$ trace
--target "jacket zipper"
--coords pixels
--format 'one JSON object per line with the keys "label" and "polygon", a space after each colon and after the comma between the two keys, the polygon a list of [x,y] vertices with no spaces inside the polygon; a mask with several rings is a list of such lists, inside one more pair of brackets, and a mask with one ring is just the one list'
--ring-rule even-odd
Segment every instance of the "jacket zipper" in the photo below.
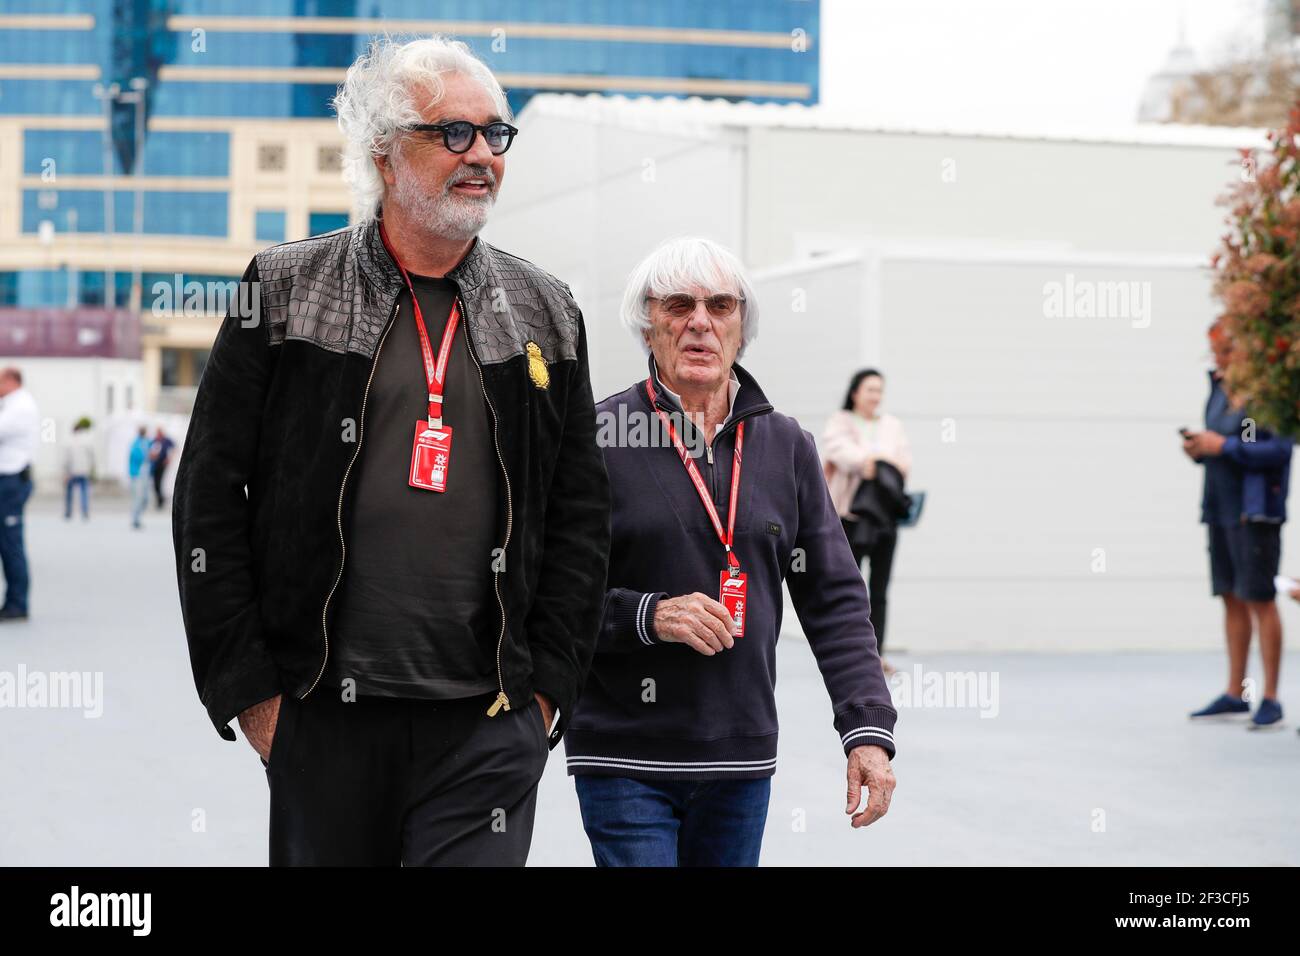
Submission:
{"label": "jacket zipper", "polygon": [[352,468],[359,455],[364,437],[364,417],[368,396],[383,345],[398,313],[400,300],[399,296],[376,348],[365,389],[358,424],[358,438],[356,448],[342,479],[338,499],[336,518],[341,551],[340,567],[336,579],[327,596],[322,609],[322,632],[324,640],[325,655],[316,679],[302,696],[304,699],[318,685],[326,669],[329,651],[327,621],[328,608],[333,595],[342,579],[346,557],[346,546],[342,523],[342,511],[345,489]]}
{"label": "jacket zipper", "polygon": [[[713,443],[706,443],[706,456],[710,474],[709,482],[711,494],[715,503],[717,503],[716,471],[714,464]],[[718,436],[718,435],[715,435],[715,442]],[[721,430],[719,430],[719,435],[721,434]]]}
{"label": "jacket zipper", "polygon": [[[716,484],[715,477],[713,446],[725,433],[733,428],[742,421],[759,414],[767,413],[773,407],[769,404],[753,408],[738,417],[731,418],[718,429],[712,442],[705,442],[706,458],[710,468],[710,489],[715,505],[717,504]],[[657,398],[655,406],[669,412],[675,411],[672,406],[660,403]]]}
{"label": "jacket zipper", "polygon": [[[473,347],[472,338],[466,324],[465,337],[469,353],[477,369],[484,398],[492,418],[493,428],[493,444],[505,483],[507,511],[507,519],[505,537],[501,547],[501,555],[504,560],[511,534],[513,515],[511,489],[509,478],[499,444],[499,419],[487,391],[481,364]],[[506,628],[506,614],[500,590],[500,571],[493,570],[494,592],[500,612],[500,628],[496,652],[496,670],[498,682],[498,694],[486,713],[488,717],[495,717],[501,710],[510,711],[511,705],[505,690],[501,664],[501,655]],[[462,314],[466,314],[463,301],[457,296]]]}

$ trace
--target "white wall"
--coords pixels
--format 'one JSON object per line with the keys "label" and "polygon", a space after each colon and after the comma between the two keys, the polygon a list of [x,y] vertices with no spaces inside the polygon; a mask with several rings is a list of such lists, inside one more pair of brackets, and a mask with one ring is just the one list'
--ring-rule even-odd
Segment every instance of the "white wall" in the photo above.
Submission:
{"label": "white wall", "polygon": [[[902,533],[891,597],[889,644],[916,650],[990,647],[1127,649],[1213,646],[1218,642],[1217,612],[1207,594],[1205,543],[1198,519],[1201,472],[1181,455],[1176,428],[1200,424],[1206,389],[1203,330],[1212,318],[1207,275],[1190,261],[1134,257],[997,255],[928,256],[880,251],[870,257],[838,256],[756,273],[765,312],[759,339],[745,360],[776,405],[819,437],[826,418],[841,402],[850,375],[866,365],[886,372],[886,408],[904,421],[915,456],[911,487],[929,494],[923,523]],[[1150,310],[1111,317],[1048,317],[1044,290],[1069,274],[1077,294],[1086,282],[1148,282]]]}
{"label": "white wall", "polygon": [[533,262],[570,284],[584,313],[593,369],[593,386],[597,399],[624,389],[646,373],[645,357],[639,345],[618,323],[618,308],[627,274],[655,245],[672,236],[701,233],[737,249],[742,241],[744,180],[743,139],[733,131],[617,130],[549,115],[528,119],[527,109],[519,124],[524,130],[512,148],[499,202],[483,235],[489,242]]}
{"label": "white wall", "polygon": [[[897,648],[1159,648],[1220,646],[1219,612],[1208,591],[1204,533],[1197,523],[1201,475],[1180,453],[1176,428],[1200,425],[1206,390],[1205,329],[1215,314],[1205,264],[1223,226],[1216,198],[1240,171],[1230,144],[1157,145],[732,125],[710,129],[672,121],[654,129],[653,118],[630,107],[625,116],[536,115],[511,155],[511,172],[487,237],[571,281],[588,317],[598,398],[643,375],[643,357],[614,322],[624,276],[645,250],[666,237],[699,231],[733,246],[754,268],[765,313],[758,340],[743,360],[778,406],[817,435],[856,367],[879,365],[887,374],[886,404],[907,426],[916,455],[913,487],[931,492],[922,526],[903,532],[891,596],[890,644]],[[1150,294],[1150,316],[1050,318],[1044,311],[1045,284],[1134,282]],[[1298,539],[1287,530],[1283,566]]]}
{"label": "white wall", "polygon": [[[3,360],[3,364],[14,365],[23,372],[25,386],[35,398],[43,423],[41,440],[36,449],[34,471],[39,494],[62,492],[62,440],[69,435],[76,420],[83,416],[89,416],[94,423],[98,474],[107,475],[107,425],[110,417],[139,410],[143,402],[143,373],[140,361],[119,359],[79,358],[16,358]],[[111,386],[113,396],[113,412],[108,409],[108,393]]]}
{"label": "white wall", "polygon": [[[887,373],[887,404],[908,425],[915,456],[914,487],[931,491],[923,526],[904,532],[891,611],[899,644],[924,647],[1129,648],[1216,646],[1219,614],[1209,598],[1203,530],[1197,525],[1201,474],[1181,453],[1177,428],[1200,426],[1207,389],[1204,330],[1213,317],[1206,274],[1197,267],[1147,264],[1132,257],[1111,263],[886,261],[881,269],[881,345],[877,361]],[[1044,288],[1069,274],[1076,282],[1149,282],[1151,316],[1051,318],[1044,314]]]}
{"label": "white wall", "polygon": [[751,278],[762,306],[758,337],[740,361],[755,376],[777,409],[795,418],[817,437],[829,413],[841,404],[849,374],[863,364],[866,357],[878,354],[879,316],[871,314],[867,306],[872,294],[872,265],[863,257],[838,255],[803,261],[774,269],[756,269]]}
{"label": "white wall", "polygon": [[[868,237],[979,249],[1016,243],[1027,248],[1209,256],[1221,231],[1225,211],[1214,202],[1240,173],[1236,150],[1228,146],[1176,146],[800,129],[755,128],[749,133],[747,251],[753,265],[772,265],[797,257],[802,235],[838,231],[847,242]],[[1254,142],[1253,131],[1243,130],[1242,145]]]}

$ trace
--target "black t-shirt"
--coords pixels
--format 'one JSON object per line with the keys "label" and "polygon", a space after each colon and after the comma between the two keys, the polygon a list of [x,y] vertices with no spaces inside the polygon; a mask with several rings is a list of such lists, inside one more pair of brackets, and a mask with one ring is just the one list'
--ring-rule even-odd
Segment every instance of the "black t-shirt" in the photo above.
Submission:
{"label": "black t-shirt", "polygon": [[[447,365],[443,419],[452,430],[451,458],[445,493],[410,487],[409,471],[416,424],[427,420],[428,405],[425,372],[409,293],[402,293],[395,317],[381,348],[367,398],[360,452],[349,480],[352,503],[345,525],[347,545],[344,578],[335,596],[337,611],[331,623],[328,682],[337,688],[345,678],[355,679],[357,694],[396,697],[448,699],[472,696],[496,689],[495,659],[480,648],[491,647],[500,625],[492,584],[493,549],[499,547],[498,516],[499,474],[488,411],[478,371],[468,350],[462,316]],[[454,281],[411,275],[435,359],[456,292]]]}

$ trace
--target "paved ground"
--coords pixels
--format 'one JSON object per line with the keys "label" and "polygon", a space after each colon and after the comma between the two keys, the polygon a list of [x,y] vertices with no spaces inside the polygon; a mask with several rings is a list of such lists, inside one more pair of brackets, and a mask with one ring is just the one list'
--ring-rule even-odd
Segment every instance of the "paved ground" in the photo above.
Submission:
{"label": "paved ground", "polygon": [[[1222,661],[1211,654],[995,654],[899,656],[895,662],[911,676],[962,671],[997,677],[997,716],[981,717],[979,708],[914,706],[902,710],[897,794],[889,817],[864,832],[851,832],[842,814],[843,763],[813,659],[798,636],[781,641],[779,693],[782,740],[763,857],[766,865],[1033,864],[1300,864],[1300,741],[1292,726],[1282,733],[1250,734],[1240,726],[1189,726],[1183,714],[1216,692]],[[73,865],[258,865],[265,861],[266,784],[261,764],[244,742],[226,743],[216,736],[197,702],[182,638],[167,517],[151,513],[146,531],[131,533],[121,502],[108,502],[89,524],[65,524],[48,503],[38,501],[29,517],[29,546],[34,562],[33,621],[0,627],[0,672],[101,671],[104,712],[94,720],[67,709],[0,709],[0,864]],[[573,792],[557,751],[543,780],[532,863],[588,865],[590,860]],[[1282,700],[1300,715],[1300,660],[1292,653],[1286,664]],[[1288,609],[1287,625],[1300,628],[1300,619]]]}

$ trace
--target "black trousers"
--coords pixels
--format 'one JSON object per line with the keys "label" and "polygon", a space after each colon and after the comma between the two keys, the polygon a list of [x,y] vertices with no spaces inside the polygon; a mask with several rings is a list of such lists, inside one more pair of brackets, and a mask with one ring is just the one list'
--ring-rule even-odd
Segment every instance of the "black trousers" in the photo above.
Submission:
{"label": "black trousers", "polygon": [[486,711],[495,694],[445,701],[366,697],[345,703],[337,690],[321,687],[303,700],[284,695],[266,769],[270,790],[270,862],[272,866],[523,866],[527,858],[532,834],[538,784],[550,750],[537,701],[487,718]]}
{"label": "black trousers", "polygon": [[155,467],[151,469],[151,475],[152,483],[156,500],[156,508],[161,509],[164,504],[164,498],[162,488],[162,483],[166,468],[165,465],[161,467]]}
{"label": "black trousers", "polygon": [[854,544],[854,531],[849,522],[844,522],[855,561],[860,566],[865,557],[869,562],[869,571],[867,581],[870,604],[870,618],[876,635],[878,652],[883,654],[887,608],[887,592],[897,540],[897,530],[874,530],[868,534],[866,544]]}

